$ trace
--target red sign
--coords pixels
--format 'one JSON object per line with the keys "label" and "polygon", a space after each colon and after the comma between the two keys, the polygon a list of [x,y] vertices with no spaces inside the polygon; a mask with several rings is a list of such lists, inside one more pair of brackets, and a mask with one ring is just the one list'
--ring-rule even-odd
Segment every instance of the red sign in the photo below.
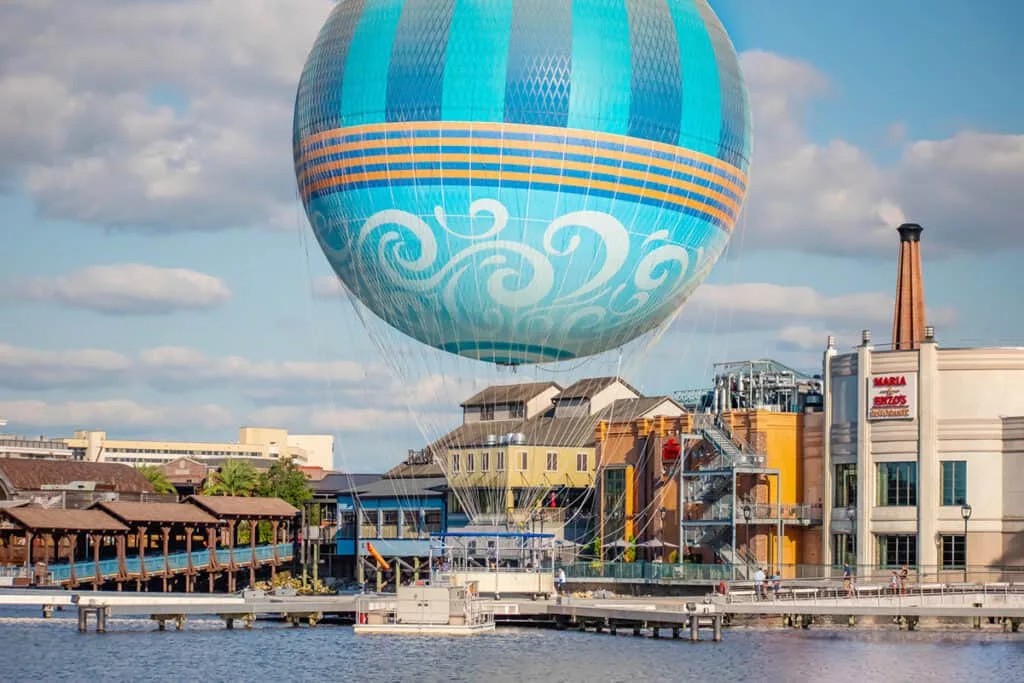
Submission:
{"label": "red sign", "polygon": [[889,375],[876,375],[872,377],[869,389],[868,416],[869,420],[913,419],[916,411],[916,374],[891,374]]}
{"label": "red sign", "polygon": [[678,460],[681,452],[681,445],[672,438],[671,438],[663,445],[662,456],[663,462],[669,463]]}

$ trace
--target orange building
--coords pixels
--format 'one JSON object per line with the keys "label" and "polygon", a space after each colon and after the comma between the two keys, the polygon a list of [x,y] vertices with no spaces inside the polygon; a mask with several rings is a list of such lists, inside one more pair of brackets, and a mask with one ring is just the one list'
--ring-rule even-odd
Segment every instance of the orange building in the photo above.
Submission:
{"label": "orange building", "polygon": [[699,394],[691,404],[692,412],[679,417],[646,419],[642,416],[598,425],[595,442],[601,474],[597,483],[597,533],[605,559],[618,559],[635,547],[638,557],[670,559],[676,550],[679,559],[702,564],[727,564],[736,568],[736,578],[744,578],[758,566],[790,576],[796,575],[796,565],[821,562],[821,471],[823,420],[820,411],[820,382],[769,360],[717,365],[715,389]]}

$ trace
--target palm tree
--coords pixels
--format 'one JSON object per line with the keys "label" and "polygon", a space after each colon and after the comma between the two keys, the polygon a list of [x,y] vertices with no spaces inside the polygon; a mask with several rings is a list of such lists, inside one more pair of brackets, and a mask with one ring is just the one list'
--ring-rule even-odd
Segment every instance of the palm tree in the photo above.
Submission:
{"label": "palm tree", "polygon": [[177,494],[177,490],[167,477],[163,469],[155,466],[143,466],[138,469],[151,484],[156,494]]}
{"label": "palm tree", "polygon": [[219,471],[212,473],[207,479],[203,493],[207,495],[240,496],[251,496],[255,492],[259,482],[259,475],[250,463],[242,460],[227,460]]}

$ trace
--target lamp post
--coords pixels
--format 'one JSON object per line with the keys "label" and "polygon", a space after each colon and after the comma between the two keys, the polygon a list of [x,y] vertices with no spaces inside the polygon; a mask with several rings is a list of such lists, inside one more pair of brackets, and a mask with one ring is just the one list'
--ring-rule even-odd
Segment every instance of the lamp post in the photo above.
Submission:
{"label": "lamp post", "polygon": [[964,502],[961,506],[960,510],[964,525],[964,559],[963,580],[966,584],[968,580],[967,538],[968,526],[968,522],[973,512],[972,508],[968,503]]}
{"label": "lamp post", "polygon": [[846,510],[846,514],[851,524],[852,551],[854,558],[854,566],[857,566],[857,530],[856,526],[857,516],[857,508],[851,504]]}
{"label": "lamp post", "polygon": [[742,508],[742,512],[745,522],[745,551],[746,575],[748,580],[750,577],[750,550],[749,546],[750,534],[750,524],[752,517],[752,509],[749,504],[745,504]]}

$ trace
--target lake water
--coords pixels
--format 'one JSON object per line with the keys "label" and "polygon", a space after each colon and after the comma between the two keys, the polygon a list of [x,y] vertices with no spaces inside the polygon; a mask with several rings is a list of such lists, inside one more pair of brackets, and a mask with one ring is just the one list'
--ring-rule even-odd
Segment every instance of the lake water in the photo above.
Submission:
{"label": "lake water", "polygon": [[1005,682],[1024,679],[1024,634],[899,632],[892,630],[725,630],[722,643],[679,641],[551,630],[499,628],[496,633],[468,638],[354,636],[350,628],[328,625],[297,629],[274,623],[259,623],[251,630],[226,630],[221,620],[197,619],[187,623],[184,631],[158,632],[150,620],[111,618],[107,634],[78,634],[74,611],[61,612],[47,621],[38,616],[38,610],[4,609],[0,615],[0,680],[7,681],[312,681],[433,682],[578,681],[629,682],[697,680],[760,682],[845,681],[940,681]]}

